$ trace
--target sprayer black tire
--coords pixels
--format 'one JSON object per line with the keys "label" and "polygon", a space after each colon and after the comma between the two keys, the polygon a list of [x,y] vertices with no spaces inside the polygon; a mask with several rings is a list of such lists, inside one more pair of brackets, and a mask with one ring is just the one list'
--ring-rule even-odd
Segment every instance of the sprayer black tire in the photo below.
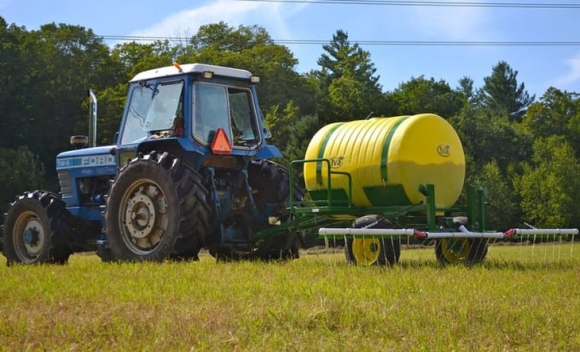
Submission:
{"label": "sprayer black tire", "polygon": [[154,152],[138,156],[121,169],[111,184],[106,202],[105,227],[108,246],[114,261],[160,261],[171,258],[195,259],[203,243],[205,234],[208,229],[209,207],[207,203],[207,191],[202,184],[200,175],[177,158],[166,152]]}
{"label": "sprayer black tire", "polygon": [[[484,262],[488,251],[488,239],[480,238],[473,238],[469,239],[465,238],[459,238],[455,239],[442,239],[436,240],[435,249],[436,257],[439,263],[444,265],[453,264],[468,264],[466,265],[476,264]],[[459,242],[461,246],[468,246],[468,251],[464,257],[457,258],[457,260],[453,260],[445,253],[450,250],[446,247],[450,246],[452,241]],[[468,221],[467,217],[454,217],[454,226],[458,229],[460,225],[468,227]]]}
{"label": "sprayer black tire", "polygon": [[[11,205],[5,216],[3,228],[3,254],[7,259],[7,266],[17,263],[32,264],[53,263],[62,264],[66,263],[72,251],[68,245],[68,241],[70,230],[70,213],[66,210],[65,203],[55,194],[44,191],[35,191],[33,192],[26,192],[18,197]],[[34,240],[38,247],[33,244],[25,245],[23,237],[23,232],[28,229],[33,231],[38,238]]]}
{"label": "sprayer black tire", "polygon": [[[347,238],[345,245],[345,256],[348,263],[359,265],[382,265],[380,266],[395,265],[399,260],[401,251],[400,240],[398,237],[388,236],[383,236],[375,241],[379,246],[378,251],[379,251],[377,259],[373,262],[369,264],[362,263],[357,260],[353,251],[353,243],[356,241],[352,238]],[[393,228],[392,224],[387,220],[380,216],[376,215],[367,215],[356,219],[352,227],[355,228],[389,229]]]}
{"label": "sprayer black tire", "polygon": [[[271,216],[276,217],[282,222],[288,222],[291,214],[289,208],[290,194],[289,173],[287,169],[277,163],[267,160],[258,160],[250,163],[248,168],[249,180],[250,185],[255,192],[254,199],[259,210],[262,210],[268,203],[277,205],[272,212]],[[259,243],[256,253],[260,259],[267,260],[282,260],[295,259],[299,258],[299,248],[301,245],[301,240],[300,235],[289,230],[288,233],[284,235],[268,238]],[[302,201],[305,193],[302,187],[296,181],[293,188],[294,200]],[[265,224],[262,228],[253,230],[255,231],[264,230],[271,225]]]}

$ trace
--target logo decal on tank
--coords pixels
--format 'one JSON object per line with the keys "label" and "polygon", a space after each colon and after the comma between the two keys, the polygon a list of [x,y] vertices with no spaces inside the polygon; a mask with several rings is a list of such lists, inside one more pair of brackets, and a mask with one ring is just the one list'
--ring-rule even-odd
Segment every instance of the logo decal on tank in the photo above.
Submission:
{"label": "logo decal on tank", "polygon": [[341,167],[343,162],[344,156],[339,156],[341,157],[333,157],[329,158],[331,168],[339,168]]}
{"label": "logo decal on tank", "polygon": [[440,156],[445,157],[449,157],[450,155],[450,146],[448,145],[438,145],[437,148],[437,152]]}

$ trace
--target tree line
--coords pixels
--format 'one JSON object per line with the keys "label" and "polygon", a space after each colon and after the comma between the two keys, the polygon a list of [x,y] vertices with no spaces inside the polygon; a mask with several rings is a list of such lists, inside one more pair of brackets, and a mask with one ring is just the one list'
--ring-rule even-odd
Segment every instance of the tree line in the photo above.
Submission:
{"label": "tree line", "polygon": [[278,146],[284,154],[283,163],[303,158],[310,139],[320,127],[333,122],[363,119],[369,116],[394,116],[430,112],[446,118],[456,129],[463,143],[467,161],[466,184],[486,186],[488,194],[488,227],[502,229],[521,226],[524,221],[540,227],[577,227],[580,211],[574,202],[580,194],[580,94],[550,87],[539,99],[528,93],[523,82],[518,82],[517,72],[505,61],[497,62],[480,87],[467,75],[452,86],[446,81],[423,76],[410,78],[391,91],[383,91],[369,52],[349,40],[346,31],[337,30],[327,44],[322,46],[317,69],[304,73],[294,71],[298,61],[287,47],[275,43],[264,28],[257,26],[232,27],[222,22],[203,26],[187,41],[176,43],[167,40],[144,43],[126,42],[110,47],[90,29],[79,26],[53,23],[31,30],[8,23],[0,16],[0,192],[0,210],[5,211],[15,195],[30,189],[59,190],[54,161],[58,153],[70,149],[69,136],[88,133],[87,88],[91,88],[99,98],[98,145],[111,144],[123,111],[129,79],[141,71],[171,64],[198,62],[246,69],[262,77],[258,91],[260,104],[273,136],[270,142]]}

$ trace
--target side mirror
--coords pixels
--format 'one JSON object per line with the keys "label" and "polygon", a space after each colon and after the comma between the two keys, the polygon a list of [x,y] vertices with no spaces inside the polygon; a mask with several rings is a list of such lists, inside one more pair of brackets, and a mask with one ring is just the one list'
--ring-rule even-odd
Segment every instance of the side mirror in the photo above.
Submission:
{"label": "side mirror", "polygon": [[268,139],[272,137],[271,131],[270,131],[268,127],[264,127],[263,130],[265,140],[266,139]]}

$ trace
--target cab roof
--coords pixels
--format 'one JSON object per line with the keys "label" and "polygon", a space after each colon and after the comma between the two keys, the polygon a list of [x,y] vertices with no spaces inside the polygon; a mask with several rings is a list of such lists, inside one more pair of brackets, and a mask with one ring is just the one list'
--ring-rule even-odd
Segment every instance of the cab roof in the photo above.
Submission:
{"label": "cab roof", "polygon": [[[251,72],[245,70],[219,66],[196,63],[188,64],[168,66],[145,71],[139,73],[129,81],[132,82],[152,79],[190,73],[202,73],[206,71],[211,71],[214,75],[219,76],[241,79],[248,79],[252,76]],[[181,72],[179,69],[180,66]]]}

